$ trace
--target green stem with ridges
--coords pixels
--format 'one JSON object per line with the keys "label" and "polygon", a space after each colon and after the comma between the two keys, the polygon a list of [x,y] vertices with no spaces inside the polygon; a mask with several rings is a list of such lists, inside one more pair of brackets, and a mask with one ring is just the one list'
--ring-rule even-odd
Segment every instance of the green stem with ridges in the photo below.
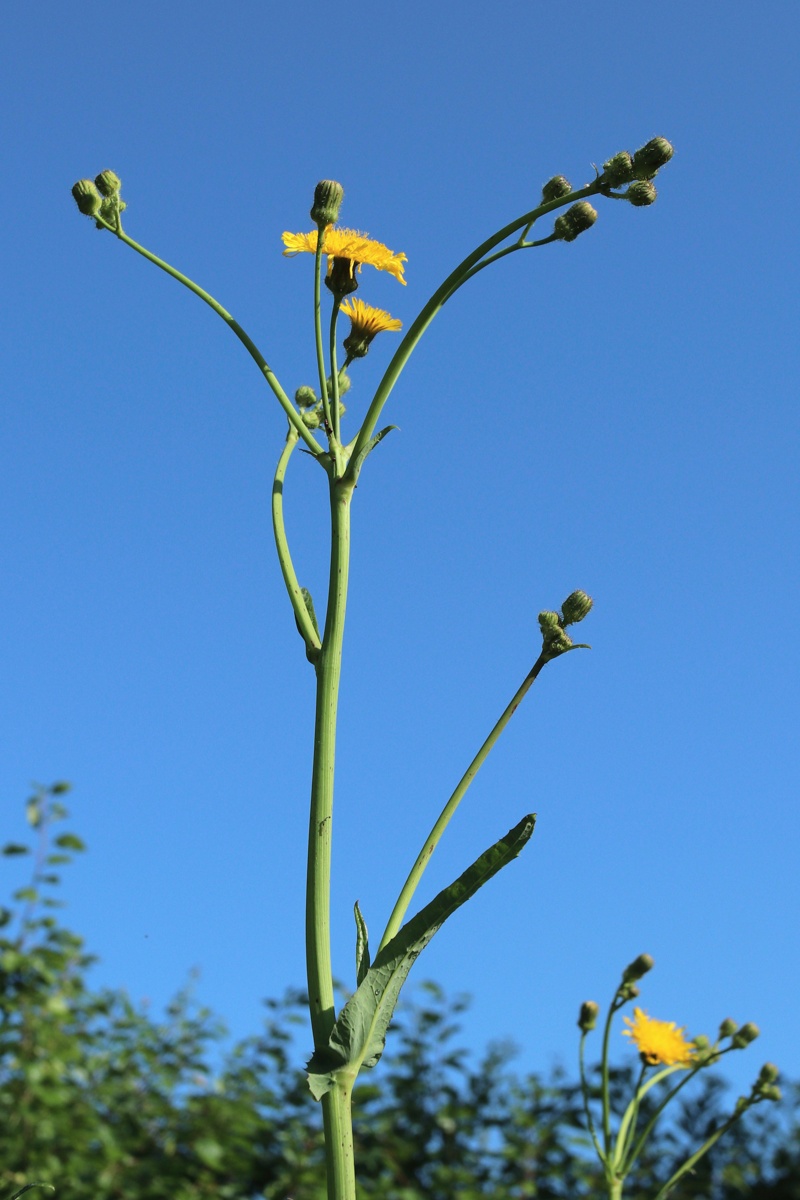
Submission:
{"label": "green stem with ridges", "polygon": [[284,410],[290,422],[313,454],[318,457],[324,451],[303,423],[299,414],[258,348],[246,332],[226,309],[211,295],[189,278],[129,237],[118,223],[116,228],[100,218],[94,217],[107,229],[128,246],[181,283],[211,307],[228,325],[249,352]]}
{"label": "green stem with ridges", "polygon": [[392,912],[380,943],[379,950],[383,948],[399,931],[411,900],[435,849],[443,833],[472,782],[524,697],[549,659],[541,655],[525,678],[470,764],[430,832],[407,878]]}
{"label": "green stem with ridges", "polygon": [[272,492],[272,509],[273,529],[278,558],[285,585],[310,659],[314,662],[321,647],[319,635],[315,629],[303,597],[294,568],[286,536],[283,512],[283,495],[285,475],[290,458],[298,442],[298,434],[294,427],[290,427],[285,445],[278,462],[274,478]]}
{"label": "green stem with ridges", "polygon": [[481,244],[459,264],[430,298],[410,327],[385,371],[362,425],[350,460],[353,465],[372,437],[383,407],[415,347],[432,321],[447,301],[463,283],[471,269],[500,244],[520,229],[531,226],[537,219],[559,208],[599,193],[601,189],[596,181],[565,196],[543,204],[511,222]]}
{"label": "green stem with ridges", "polygon": [[[315,1049],[322,1050],[327,1045],[335,1020],[335,1011],[330,944],[330,880],[337,711],[349,569],[351,485],[338,478],[334,467],[329,469],[331,508],[331,549],[328,599],[322,647],[316,662],[317,689],[308,848],[306,903],[306,954],[310,1014]],[[323,1098],[329,1200],[356,1200],[350,1112],[350,1086],[335,1088]]]}

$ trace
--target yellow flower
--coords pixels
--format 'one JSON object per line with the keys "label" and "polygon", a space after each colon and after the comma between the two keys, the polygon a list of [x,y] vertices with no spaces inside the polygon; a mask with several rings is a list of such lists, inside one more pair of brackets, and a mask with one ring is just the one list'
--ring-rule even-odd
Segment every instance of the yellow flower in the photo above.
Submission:
{"label": "yellow flower", "polygon": [[367,353],[370,343],[378,333],[385,331],[399,331],[402,327],[402,322],[383,310],[373,307],[358,299],[349,299],[341,305],[341,312],[351,319],[351,332],[343,343],[346,351],[351,358],[363,357]]}
{"label": "yellow flower", "polygon": [[[328,227],[325,232],[324,251],[328,256],[328,272],[330,273],[333,258],[347,259],[360,271],[362,263],[366,263],[391,274],[402,284],[406,284],[403,273],[407,256],[403,253],[395,253],[382,244],[355,230]],[[283,232],[282,239],[285,245],[284,256],[293,256],[301,252],[316,253],[318,230],[307,233],[297,233]]]}
{"label": "yellow flower", "polygon": [[672,1022],[661,1021],[651,1018],[641,1009],[637,1007],[633,1010],[635,1019],[623,1018],[631,1028],[623,1031],[623,1035],[630,1037],[640,1054],[643,1061],[649,1065],[689,1065],[696,1051],[695,1045],[684,1038],[684,1027],[679,1028]]}

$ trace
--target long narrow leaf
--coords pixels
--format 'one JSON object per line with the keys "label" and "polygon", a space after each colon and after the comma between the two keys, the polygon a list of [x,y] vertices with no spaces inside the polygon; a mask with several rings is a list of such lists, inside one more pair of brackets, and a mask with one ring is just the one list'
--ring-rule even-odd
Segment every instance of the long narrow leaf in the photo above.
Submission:
{"label": "long narrow leaf", "polygon": [[471,897],[488,880],[516,857],[530,838],[534,829],[535,815],[530,813],[501,839],[485,852],[455,881],[406,923],[378,955],[355,992],[340,1013],[326,1048],[315,1052],[308,1065],[308,1081],[313,1095],[319,1099],[333,1087],[339,1072],[355,1075],[362,1066],[373,1067],[383,1053],[386,1032],[395,1008],[400,990],[415,960],[447,918]]}

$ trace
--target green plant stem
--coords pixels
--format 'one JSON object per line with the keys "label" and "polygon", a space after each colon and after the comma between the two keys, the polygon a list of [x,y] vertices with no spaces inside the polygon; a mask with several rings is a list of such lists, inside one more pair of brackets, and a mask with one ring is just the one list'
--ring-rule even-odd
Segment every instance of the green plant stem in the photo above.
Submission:
{"label": "green plant stem", "polygon": [[392,912],[380,943],[379,952],[399,931],[410,902],[435,849],[444,831],[475,777],[524,697],[548,660],[542,654],[525,678],[470,764],[453,793],[448,800],[427,838],[407,878]]}
{"label": "green plant stem", "polygon": [[382,409],[416,345],[436,315],[465,280],[472,268],[504,241],[520,229],[530,228],[537,219],[559,208],[594,195],[601,191],[596,180],[594,182],[563,197],[541,205],[511,222],[481,244],[459,264],[430,298],[410,327],[384,373],[360,430],[351,459],[351,470],[374,433]]}
{"label": "green plant stem", "polygon": [[608,1062],[610,1033],[613,1017],[621,1005],[619,1001],[619,993],[616,992],[609,1008],[604,1027],[601,1064],[601,1097],[603,1120],[603,1140],[606,1161],[610,1160],[611,1151],[609,1080],[609,1071]]}
{"label": "green plant stem", "polygon": [[286,536],[283,512],[283,495],[285,475],[290,458],[298,442],[298,435],[293,425],[288,431],[286,443],[278,461],[272,488],[272,509],[273,529],[278,558],[283,578],[310,660],[314,662],[322,645],[312,622],[301,591],[294,568]]}
{"label": "green plant stem", "polygon": [[486,267],[515,252],[526,249],[539,247],[560,240],[554,233],[549,236],[533,242],[520,241],[502,249],[484,259],[465,273],[458,286],[462,285]]}
{"label": "green plant stem", "polygon": [[588,1084],[585,1069],[585,1044],[587,1033],[582,1030],[579,1046],[579,1067],[581,1087],[585,1115],[588,1129],[591,1135],[594,1146],[601,1163],[605,1166],[606,1160],[597,1137],[591,1110]]}
{"label": "green plant stem", "polygon": [[[637,1141],[632,1147],[625,1165],[627,1171],[641,1152],[661,1113],[683,1087],[687,1085],[699,1071],[710,1065],[717,1062],[722,1055],[730,1052],[730,1047],[725,1050],[718,1052],[714,1058],[704,1060],[688,1071],[677,1085],[669,1091],[656,1108]],[[642,1097],[654,1086],[677,1071],[683,1069],[680,1065],[675,1064],[654,1075],[641,1090]]]}
{"label": "green plant stem", "polygon": [[615,1173],[619,1173],[623,1177],[627,1173],[625,1169],[625,1155],[629,1144],[635,1136],[636,1127],[641,1099],[648,1089],[642,1089],[642,1085],[647,1069],[646,1064],[642,1064],[638,1080],[635,1086],[634,1095],[621,1119],[617,1134],[616,1144],[611,1161],[611,1166]]}
{"label": "green plant stem", "polygon": [[655,1200],[663,1200],[676,1185],[683,1176],[692,1170],[695,1165],[712,1147],[740,1118],[751,1104],[746,1104],[743,1108],[731,1115],[703,1144],[698,1151],[687,1159],[681,1166],[660,1189],[656,1195]]}
{"label": "green plant stem", "polygon": [[322,454],[323,450],[303,423],[299,414],[261,353],[250,337],[229,312],[208,293],[186,276],[129,237],[118,222],[116,228],[101,220],[102,224],[128,246],[181,283],[211,307],[228,325],[249,352],[284,410],[290,422],[311,452],[316,456]]}
{"label": "green plant stem", "polygon": [[336,340],[336,329],[342,297],[337,294],[334,299],[331,315],[329,341],[331,390],[332,422],[335,449],[337,454],[341,445],[340,436],[339,372],[337,365]]}
{"label": "green plant stem", "polygon": [[315,255],[314,278],[314,321],[316,354],[320,387],[320,395],[322,403],[326,429],[329,435],[333,427],[330,404],[327,387],[321,317],[321,266],[323,254],[324,228],[319,228]]}
{"label": "green plant stem", "polygon": [[[306,954],[310,1014],[315,1049],[322,1050],[327,1045],[335,1020],[335,1010],[330,945],[330,878],[337,711],[349,569],[351,485],[336,477],[335,469],[329,469],[331,509],[331,549],[328,600],[322,646],[316,663],[317,689],[308,848],[306,904]],[[323,1098],[329,1200],[355,1200],[355,1193],[349,1089],[343,1086],[335,1088]]]}

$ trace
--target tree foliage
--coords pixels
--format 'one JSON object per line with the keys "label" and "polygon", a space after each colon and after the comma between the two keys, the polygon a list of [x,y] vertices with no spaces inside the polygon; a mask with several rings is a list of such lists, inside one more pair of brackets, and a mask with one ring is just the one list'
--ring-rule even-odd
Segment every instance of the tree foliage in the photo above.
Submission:
{"label": "tree foliage", "polygon": [[[11,859],[33,853],[31,881],[14,892],[9,907],[0,910],[0,1193],[8,1198],[33,1181],[55,1186],[57,1200],[236,1200],[263,1195],[268,1200],[325,1200],[324,1159],[319,1106],[308,1091],[300,1051],[306,1038],[302,992],[268,1001],[262,1032],[231,1046],[220,1021],[194,1001],[191,986],[180,991],[159,1020],[132,1004],[123,991],[91,989],[86,975],[92,961],[81,938],[64,928],[56,916],[58,870],[85,848],[78,836],[55,831],[68,814],[62,800],[67,785],[36,789],[26,809],[37,844],[9,843],[3,851]],[[394,1047],[355,1093],[357,1151],[363,1200],[563,1200],[586,1200],[603,1192],[587,1142],[579,1085],[558,1071],[521,1077],[511,1069],[512,1049],[491,1045],[478,1060],[457,1044],[463,999],[449,1000],[430,983],[396,1013]],[[675,1193],[677,1200],[800,1200],[800,1132],[797,1124],[798,1090],[793,1088],[781,1109],[757,1110],[732,1129]],[[648,1198],[731,1106],[722,1081],[711,1076],[683,1101],[673,1122],[658,1131],[629,1190],[633,1200]],[[612,1082],[619,1108],[630,1092],[630,1076],[620,1071]]]}

